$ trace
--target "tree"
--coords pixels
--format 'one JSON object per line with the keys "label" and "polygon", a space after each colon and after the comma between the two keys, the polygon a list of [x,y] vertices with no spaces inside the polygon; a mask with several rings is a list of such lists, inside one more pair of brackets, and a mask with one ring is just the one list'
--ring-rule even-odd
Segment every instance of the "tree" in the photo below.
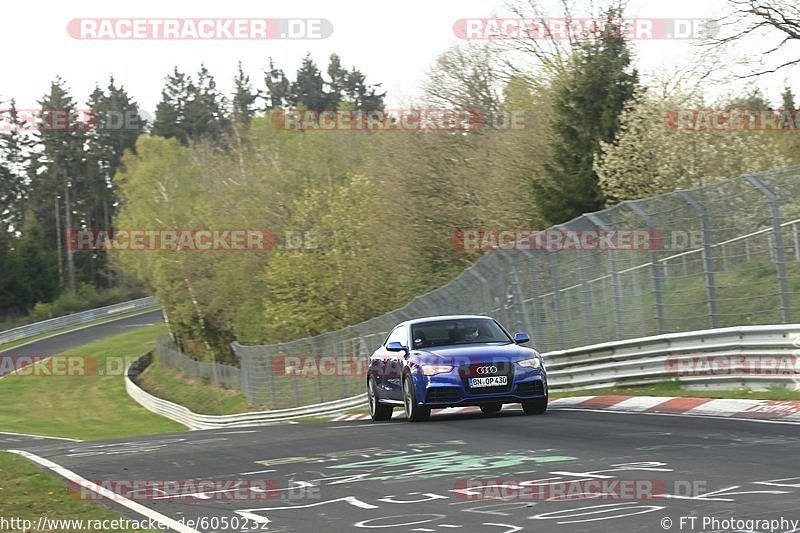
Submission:
{"label": "tree", "polygon": [[266,90],[264,97],[266,104],[266,109],[269,110],[283,108],[289,105],[290,89],[290,83],[283,70],[276,68],[272,59],[270,57],[268,70],[264,73]]}
{"label": "tree", "polygon": [[595,168],[600,178],[600,184],[609,205],[625,200],[638,199],[672,191],[679,188],[688,189],[741,174],[784,166],[786,161],[770,135],[786,135],[782,132],[682,131],[666,127],[665,118],[671,110],[701,108],[703,102],[684,93],[677,92],[662,98],[641,90],[622,113],[620,130],[615,141],[611,143],[601,142],[602,153],[595,163]]}
{"label": "tree", "polygon": [[[38,138],[41,150],[36,161],[36,173],[32,178],[31,196],[32,204],[41,220],[47,221],[47,230],[53,240],[49,241],[60,246],[64,236],[57,230],[60,226],[60,216],[57,208],[52,212],[53,206],[63,205],[63,220],[65,230],[72,229],[76,206],[73,191],[83,189],[86,177],[86,159],[84,150],[85,138],[85,125],[80,122],[75,103],[63,79],[58,77],[51,84],[50,90],[39,102],[41,109],[41,116],[38,125]],[[66,247],[65,254],[67,288],[74,293],[76,286],[76,274],[72,250]]]}
{"label": "tree", "polygon": [[208,140],[216,144],[225,144],[225,135],[229,130],[230,122],[225,113],[225,100],[216,87],[215,78],[202,63],[195,82],[192,77],[181,72],[175,67],[174,72],[167,77],[162,93],[162,98],[157,107],[152,133],[165,138],[177,138],[182,144],[187,145],[193,141]]}
{"label": "tree", "polygon": [[502,109],[502,100],[499,90],[501,86],[501,76],[496,63],[496,57],[488,46],[454,46],[439,56],[428,73],[424,87],[425,99],[431,106],[469,110],[475,110],[483,116],[494,118]]}
{"label": "tree", "polygon": [[223,137],[229,130],[230,122],[225,113],[225,99],[217,89],[215,79],[205,66],[203,64],[197,74],[196,84],[190,79],[187,87],[188,91],[188,96],[185,106],[185,116],[187,136],[194,140],[206,139],[218,144],[223,143]]}
{"label": "tree", "polygon": [[[112,76],[105,91],[96,86],[88,100],[89,110],[92,121],[88,129],[86,146],[87,164],[86,189],[80,192],[86,203],[84,223],[87,227],[109,229],[117,203],[116,189],[112,178],[120,166],[122,156],[126,150],[134,150],[137,138],[144,130],[145,121],[141,118],[138,105],[127,93],[123,86],[118,87]],[[93,251],[77,257],[83,261],[87,277],[95,286],[103,282],[109,283],[110,272],[106,271],[106,253]]]}
{"label": "tree", "polygon": [[31,158],[34,150],[34,142],[30,129],[34,125],[25,123],[18,113],[14,98],[9,103],[9,108],[0,111],[0,120],[5,126],[0,133],[0,207],[0,225],[6,225],[12,228],[18,228],[22,220],[30,182],[33,171]]}
{"label": "tree", "polygon": [[378,92],[382,86],[382,83],[374,84],[367,84],[365,75],[359,70],[354,67],[347,74],[345,81],[345,100],[352,109],[368,111],[383,110],[386,91],[382,92]]}
{"label": "tree", "polygon": [[289,102],[290,106],[295,107],[301,106],[306,109],[317,111],[332,109],[330,106],[331,101],[329,95],[325,89],[325,82],[320,71],[309,53],[303,59],[300,67],[297,72],[295,80],[290,86]]}
{"label": "tree", "polygon": [[752,87],[746,95],[733,98],[726,102],[724,106],[727,110],[735,109],[757,111],[767,110],[771,108],[771,105],[764,95],[760,88],[756,87]]}
{"label": "tree", "polygon": [[790,86],[786,85],[781,95],[782,105],[781,110],[795,110],[795,96]]}
{"label": "tree", "polygon": [[19,285],[17,289],[20,299],[25,302],[26,310],[31,309],[33,302],[51,302],[60,292],[57,268],[57,258],[51,240],[45,228],[39,221],[33,212],[27,210],[25,214],[20,236],[15,244],[16,259],[20,269],[20,273],[17,277]]}
{"label": "tree", "polygon": [[171,74],[167,76],[161,95],[161,101],[157,104],[154,122],[151,129],[152,134],[166,138],[176,138],[184,145],[188,144],[189,133],[186,127],[186,112],[185,108],[189,97],[189,90],[190,78],[176,67]]}
{"label": "tree", "polygon": [[255,113],[255,103],[258,97],[258,91],[253,91],[249,76],[244,73],[241,61],[237,65],[237,72],[234,81],[234,91],[232,99],[232,118],[234,123],[241,124],[248,124]]}
{"label": "tree", "polygon": [[751,71],[740,76],[746,78],[755,77],[779,71],[800,63],[800,53],[798,53],[798,43],[800,39],[800,6],[795,2],[784,0],[727,0],[732,10],[716,22],[712,34],[708,36],[707,43],[715,47],[725,47],[742,42],[756,50],[753,57],[742,57],[741,51],[737,49],[737,59],[754,66]]}
{"label": "tree", "polygon": [[607,25],[590,38],[575,44],[571,64],[563,79],[558,80],[554,103],[555,116],[551,127],[554,138],[552,148],[553,159],[546,167],[545,175],[533,181],[536,202],[547,221],[553,224],[565,222],[584,213],[600,210],[605,202],[594,167],[594,157],[599,151],[601,142],[610,143],[614,141],[619,125],[619,117],[625,105],[633,95],[638,82],[638,74],[631,66],[631,57],[628,42],[613,36],[622,34],[617,21],[622,13],[614,8],[606,12]]}

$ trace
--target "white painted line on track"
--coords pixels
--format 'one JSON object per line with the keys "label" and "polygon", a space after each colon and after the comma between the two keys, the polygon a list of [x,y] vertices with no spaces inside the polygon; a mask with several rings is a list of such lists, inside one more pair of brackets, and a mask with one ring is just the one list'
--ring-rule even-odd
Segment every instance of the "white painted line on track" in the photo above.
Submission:
{"label": "white painted line on track", "polygon": [[265,473],[271,472],[275,472],[275,470],[273,469],[266,469],[268,470],[263,470],[248,472],[239,473],[238,475],[251,475]]}
{"label": "white painted line on track", "polygon": [[133,511],[162,524],[179,533],[201,533],[201,532],[149,508],[102,487],[84,478],[62,466],[47,459],[23,450],[8,450],[8,451],[22,456],[44,467],[49,469],[70,481],[90,490]]}
{"label": "white painted line on track", "polygon": [[10,432],[0,432],[0,436],[5,435],[24,436],[28,437],[41,438],[53,439],[69,441],[76,442],[84,442],[79,439],[76,439],[61,437],[45,435],[39,435],[22,433]]}

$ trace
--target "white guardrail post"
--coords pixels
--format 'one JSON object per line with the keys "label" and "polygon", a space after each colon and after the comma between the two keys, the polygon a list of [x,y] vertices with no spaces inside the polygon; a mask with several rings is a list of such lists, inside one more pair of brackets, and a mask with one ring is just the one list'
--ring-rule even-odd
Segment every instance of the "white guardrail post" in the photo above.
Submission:
{"label": "white guardrail post", "polygon": [[147,366],[142,360],[151,357],[149,354],[131,364],[126,370],[124,378],[127,393],[138,403],[152,412],[167,417],[184,425],[191,429],[207,429],[262,425],[291,420],[297,418],[331,416],[353,409],[366,406],[367,402],[366,393],[343,399],[322,403],[286,409],[245,413],[229,415],[206,415],[196,413],[181,405],[153,396],[136,385],[131,377]]}
{"label": "white guardrail post", "polygon": [[11,329],[0,333],[0,345],[10,342],[66,328],[116,316],[138,310],[142,311],[158,309],[158,305],[152,296],[99,308],[71,314]]}

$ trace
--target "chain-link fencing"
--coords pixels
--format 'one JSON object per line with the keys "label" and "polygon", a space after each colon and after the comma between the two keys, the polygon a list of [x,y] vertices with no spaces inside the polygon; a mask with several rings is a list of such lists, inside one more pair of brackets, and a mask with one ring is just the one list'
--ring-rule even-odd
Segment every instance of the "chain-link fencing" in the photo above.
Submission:
{"label": "chain-link fencing", "polygon": [[[405,320],[429,315],[474,314],[494,316],[510,330],[530,332],[533,346],[542,352],[665,333],[739,325],[791,323],[800,313],[800,166],[730,179],[690,190],[681,190],[641,200],[623,202],[611,208],[582,216],[546,231],[576,236],[604,234],[605,246],[539,246],[498,246],[446,285],[412,300],[404,307],[344,329],[286,343],[254,346],[232,344],[241,364],[241,389],[251,404],[280,408],[332,400],[364,392],[364,360],[380,345],[392,327]],[[647,240],[620,247],[622,240],[647,233]]]}

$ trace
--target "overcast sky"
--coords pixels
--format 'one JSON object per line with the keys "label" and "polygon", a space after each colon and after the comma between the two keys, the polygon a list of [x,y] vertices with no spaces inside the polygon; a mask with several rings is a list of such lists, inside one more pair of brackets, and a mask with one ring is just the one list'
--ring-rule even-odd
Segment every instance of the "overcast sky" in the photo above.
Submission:
{"label": "overcast sky", "polygon": [[[459,40],[453,33],[453,23],[460,18],[497,16],[504,13],[504,0],[406,0],[394,2],[367,0],[261,0],[241,0],[178,2],[147,0],[121,3],[93,0],[78,2],[38,2],[34,0],[5,3],[3,31],[0,35],[4,53],[4,74],[0,83],[0,101],[15,97],[20,108],[33,107],[56,74],[64,77],[82,106],[97,81],[103,83],[112,73],[150,114],[159,100],[163,78],[176,64],[181,70],[195,72],[202,61],[215,74],[219,87],[228,94],[238,59],[242,61],[256,87],[263,87],[262,72],[270,56],[292,76],[303,55],[309,51],[323,70],[330,52],[340,54],[346,66],[355,65],[368,75],[368,82],[382,82],[389,93],[389,105],[400,105],[415,97],[430,65],[437,55]],[[219,41],[169,41],[79,40],[69,36],[66,25],[74,18],[157,18],[190,17],[259,18],[292,17],[326,18],[332,22],[334,29],[332,37],[322,40]],[[702,18],[719,16],[724,10],[725,0],[630,0],[626,17]],[[639,69],[645,74],[661,67],[669,68],[692,61],[691,41],[662,40],[635,42]],[[800,93],[800,79],[797,68],[755,81],[776,102],[785,78]],[[711,93],[737,88],[733,85],[709,88]],[[551,16],[561,16],[555,5]]]}

